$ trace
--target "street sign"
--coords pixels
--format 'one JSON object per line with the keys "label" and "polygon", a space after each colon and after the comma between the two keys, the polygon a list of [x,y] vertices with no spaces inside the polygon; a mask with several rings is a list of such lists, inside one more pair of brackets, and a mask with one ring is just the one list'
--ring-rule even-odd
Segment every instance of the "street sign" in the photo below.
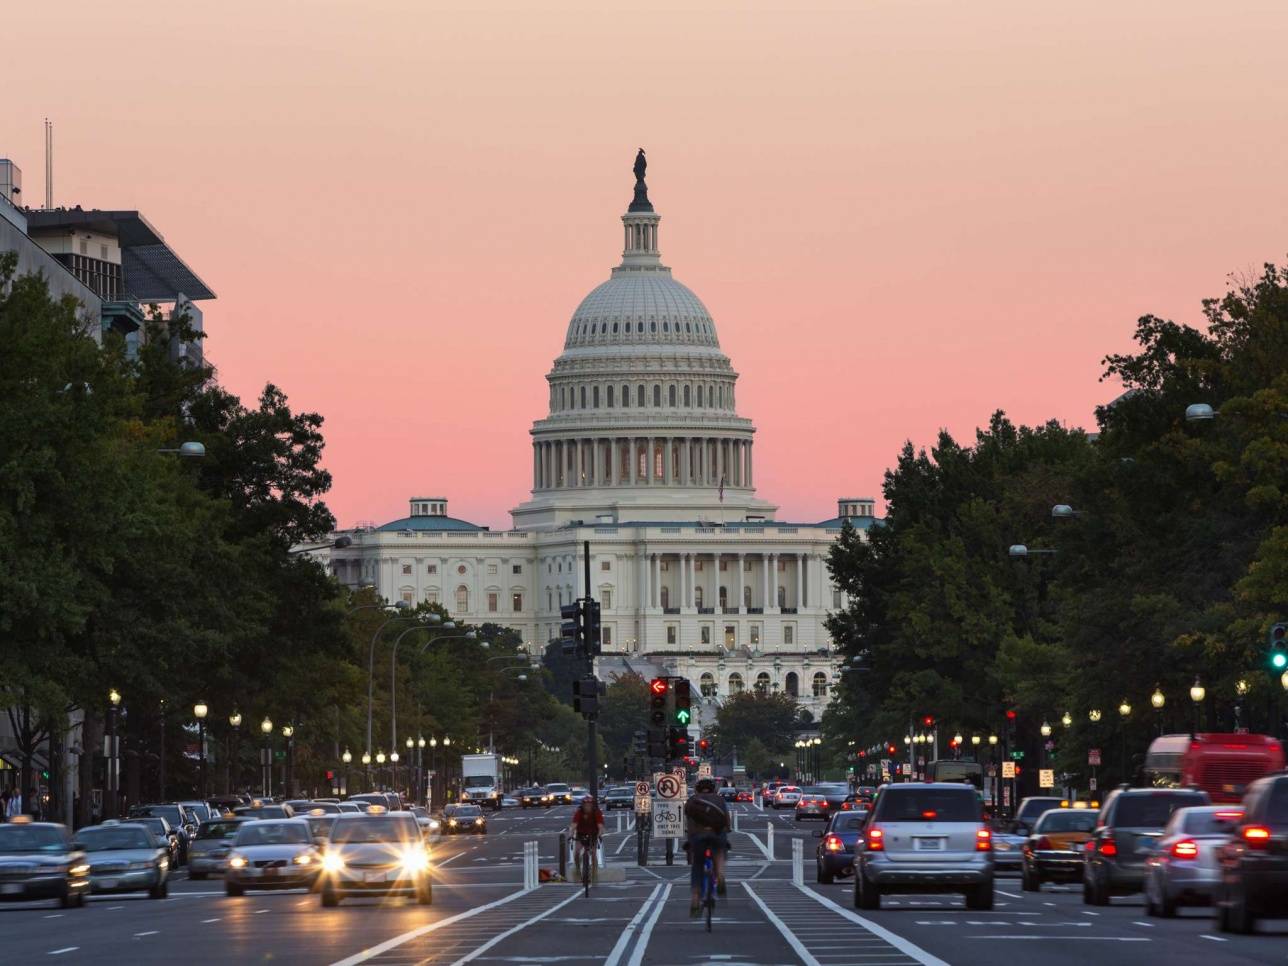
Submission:
{"label": "street sign", "polygon": [[901,764],[902,774],[908,776],[912,774],[912,765],[906,762]]}
{"label": "street sign", "polygon": [[1015,761],[1002,761],[1002,779],[1013,779],[1016,777],[1015,772]]}
{"label": "street sign", "polygon": [[1093,776],[1089,781],[1089,787],[1090,791],[1095,792],[1097,789],[1097,779]]}
{"label": "street sign", "polygon": [[707,778],[712,777],[713,772],[711,763],[707,762],[699,763],[697,773],[700,778]]}
{"label": "street sign", "polygon": [[652,802],[652,828],[651,835],[656,838],[680,838],[683,833],[683,802],[658,799]]}
{"label": "street sign", "polygon": [[639,814],[646,814],[651,811],[653,802],[651,795],[647,793],[641,795],[637,794],[635,797],[635,812]]}
{"label": "street sign", "polygon": [[1098,748],[1088,749],[1088,766],[1101,766],[1101,750]]}
{"label": "street sign", "polygon": [[637,781],[635,784],[635,796],[637,797],[649,795],[651,791],[650,784],[645,781]]}
{"label": "street sign", "polygon": [[1053,769],[1041,769],[1039,772],[1039,787],[1045,789],[1054,787],[1054,773]]}
{"label": "street sign", "polygon": [[687,770],[682,766],[673,767],[671,774],[679,779],[683,784],[687,777]]}
{"label": "street sign", "polygon": [[657,782],[657,793],[660,800],[667,801],[680,799],[684,790],[684,784],[683,780],[674,775],[662,775]]}

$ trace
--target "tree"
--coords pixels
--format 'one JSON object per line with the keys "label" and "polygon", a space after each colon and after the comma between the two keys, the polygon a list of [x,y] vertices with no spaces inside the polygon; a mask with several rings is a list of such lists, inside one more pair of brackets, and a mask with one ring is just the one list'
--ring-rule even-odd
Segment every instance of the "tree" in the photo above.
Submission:
{"label": "tree", "polygon": [[789,754],[798,724],[798,706],[791,696],[784,694],[772,694],[753,691],[730,695],[717,711],[716,723],[707,736],[711,740],[719,755],[745,754],[754,740],[770,756]]}
{"label": "tree", "polygon": [[632,776],[634,734],[646,727],[650,693],[648,682],[638,673],[631,671],[614,677],[608,682],[600,704],[598,728],[604,747],[603,762],[608,765],[611,772],[625,779]]}

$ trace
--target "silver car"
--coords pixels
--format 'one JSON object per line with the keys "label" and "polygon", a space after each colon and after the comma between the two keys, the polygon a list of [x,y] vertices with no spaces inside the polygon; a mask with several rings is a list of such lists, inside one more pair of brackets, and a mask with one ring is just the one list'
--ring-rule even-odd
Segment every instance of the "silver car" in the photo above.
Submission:
{"label": "silver car", "polygon": [[101,825],[82,828],[76,834],[77,844],[85,851],[90,870],[91,892],[95,894],[146,891],[154,900],[167,897],[170,866],[168,846],[157,841],[150,829],[140,824],[108,822]]}
{"label": "silver car", "polygon": [[235,817],[203,822],[199,827],[196,836],[189,849],[188,879],[201,880],[212,874],[222,874],[226,870],[228,857],[232,849],[232,844],[238,831],[250,819]]}
{"label": "silver car", "polygon": [[949,783],[882,785],[856,844],[854,906],[862,910],[877,910],[883,893],[963,893],[969,910],[987,910],[993,907],[994,864],[991,829],[983,822],[981,801],[973,786]]}
{"label": "silver car", "polygon": [[308,823],[303,818],[258,820],[244,823],[238,830],[225,874],[225,891],[230,896],[240,896],[247,889],[312,887],[321,869],[321,854],[314,845]]}
{"label": "silver car", "polygon": [[1223,880],[1218,851],[1234,837],[1235,827],[1243,816],[1243,810],[1235,805],[1184,807],[1173,813],[1151,855],[1147,858],[1144,889],[1147,913],[1152,916],[1171,917],[1181,905],[1210,905]]}
{"label": "silver car", "polygon": [[432,887],[430,875],[430,855],[416,818],[408,812],[389,813],[374,807],[369,813],[361,815],[341,815],[336,818],[323,856],[324,870],[320,881],[321,905],[329,907],[337,905],[343,897],[364,896],[407,896],[424,905],[432,903]]}

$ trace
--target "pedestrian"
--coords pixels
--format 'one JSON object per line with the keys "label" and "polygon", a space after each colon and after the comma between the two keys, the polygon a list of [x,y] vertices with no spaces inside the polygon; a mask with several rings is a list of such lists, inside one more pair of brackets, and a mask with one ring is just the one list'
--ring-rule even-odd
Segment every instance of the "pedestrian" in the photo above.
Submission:
{"label": "pedestrian", "polygon": [[15,790],[10,796],[5,811],[6,819],[10,820],[23,813],[22,796],[20,792]]}
{"label": "pedestrian", "polygon": [[5,788],[0,794],[0,822],[5,822],[8,818],[8,808],[11,797],[11,792],[9,788]]}

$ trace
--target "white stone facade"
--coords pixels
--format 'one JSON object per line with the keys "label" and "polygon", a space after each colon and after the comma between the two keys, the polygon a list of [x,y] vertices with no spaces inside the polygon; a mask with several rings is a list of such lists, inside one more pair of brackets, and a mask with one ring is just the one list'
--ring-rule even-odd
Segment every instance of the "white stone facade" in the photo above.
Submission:
{"label": "white stone facade", "polygon": [[512,511],[513,529],[496,533],[450,517],[443,497],[413,497],[410,516],[381,527],[344,531],[353,543],[330,554],[334,574],[348,586],[372,585],[388,600],[437,601],[464,621],[499,623],[516,629],[535,653],[559,633],[559,606],[583,594],[583,540],[591,544],[591,593],[601,602],[605,674],[624,668],[684,675],[709,698],[704,719],[721,696],[758,687],[791,693],[818,718],[828,701],[838,671],[824,623],[828,611],[844,605],[829,579],[825,557],[845,518],[864,531],[874,522],[872,499],[842,499],[835,518],[807,525],[776,522],[774,505],[757,498],[754,487],[754,425],[736,412],[736,373],[721,349],[707,308],[659,261],[657,213],[633,210],[623,216],[626,243],[621,265],[577,307],[568,328],[564,347],[549,373],[549,413],[533,425],[532,497]]}

